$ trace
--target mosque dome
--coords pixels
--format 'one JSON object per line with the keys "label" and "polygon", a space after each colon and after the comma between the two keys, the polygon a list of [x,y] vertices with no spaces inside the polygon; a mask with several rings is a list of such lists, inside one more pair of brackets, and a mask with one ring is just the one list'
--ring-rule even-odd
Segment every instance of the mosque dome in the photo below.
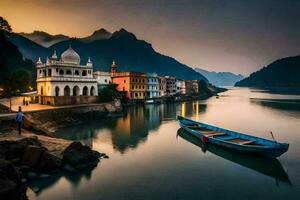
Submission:
{"label": "mosque dome", "polygon": [[80,63],[80,58],[79,54],[75,51],[73,50],[71,46],[69,46],[69,48],[61,54],[61,60],[66,63],[70,63],[79,65]]}

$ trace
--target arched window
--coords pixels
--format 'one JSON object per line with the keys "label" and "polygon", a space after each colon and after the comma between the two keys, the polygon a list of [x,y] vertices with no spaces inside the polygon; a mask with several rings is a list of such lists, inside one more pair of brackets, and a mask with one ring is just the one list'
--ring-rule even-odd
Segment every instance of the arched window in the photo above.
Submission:
{"label": "arched window", "polygon": [[64,91],[64,96],[70,96],[70,87],[69,86],[65,86]]}
{"label": "arched window", "polygon": [[78,86],[74,86],[73,91],[73,96],[79,96],[79,94],[80,90]]}
{"label": "arched window", "polygon": [[75,73],[75,75],[79,76],[80,75],[78,70],[76,70]]}
{"label": "arched window", "polygon": [[83,89],[83,96],[88,96],[88,87],[86,85]]}
{"label": "arched window", "polygon": [[90,91],[90,95],[93,96],[95,96],[95,90],[94,86],[92,86]]}
{"label": "arched window", "polygon": [[59,72],[60,75],[64,75],[64,70],[60,69]]}
{"label": "arched window", "polygon": [[66,73],[68,75],[72,75],[72,74],[71,70],[67,70]]}
{"label": "arched window", "polygon": [[55,88],[55,96],[59,96],[59,87],[57,85]]}
{"label": "arched window", "polygon": [[87,74],[86,70],[82,71],[82,76],[86,76]]}

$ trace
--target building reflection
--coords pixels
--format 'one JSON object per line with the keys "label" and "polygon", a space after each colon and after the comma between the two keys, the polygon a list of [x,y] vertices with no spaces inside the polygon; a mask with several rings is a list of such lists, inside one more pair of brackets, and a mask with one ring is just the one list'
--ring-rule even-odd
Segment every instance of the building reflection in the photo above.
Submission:
{"label": "building reflection", "polygon": [[103,130],[101,129],[109,129],[110,133],[110,139],[114,149],[115,149],[123,154],[129,149],[137,148],[139,144],[145,142],[147,139],[149,132],[157,130],[163,121],[176,120],[177,115],[181,115],[187,117],[196,116],[197,119],[206,109],[206,105],[202,104],[199,101],[187,102],[164,104],[137,105],[127,108],[124,113],[123,117],[121,117],[114,119],[109,118],[105,119],[92,120],[91,122],[78,125],[62,129],[55,133],[55,137],[61,137],[70,140],[79,141],[92,148],[93,146],[93,142]]}

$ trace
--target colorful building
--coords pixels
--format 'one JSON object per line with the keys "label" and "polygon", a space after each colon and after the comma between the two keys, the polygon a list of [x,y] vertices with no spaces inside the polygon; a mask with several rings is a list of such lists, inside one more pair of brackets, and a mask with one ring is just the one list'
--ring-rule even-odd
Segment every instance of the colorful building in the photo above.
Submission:
{"label": "colorful building", "polygon": [[166,88],[167,96],[174,96],[176,93],[176,79],[175,77],[165,76],[166,80]]}
{"label": "colorful building", "polygon": [[178,78],[176,81],[176,94],[179,95],[185,95],[186,93],[185,81],[184,80],[180,80]]}
{"label": "colorful building", "polygon": [[166,90],[167,92],[166,87],[166,78],[164,77],[158,77],[159,83],[159,96],[162,97],[166,95]]}
{"label": "colorful building", "polygon": [[188,95],[196,95],[198,94],[199,86],[199,81],[197,80],[187,80],[185,81],[186,93]]}
{"label": "colorful building", "polygon": [[111,79],[112,83],[117,84],[117,90],[120,91],[125,92],[128,99],[136,100],[139,99],[144,99],[146,98],[146,94],[147,78],[145,73],[135,72],[117,72],[117,66],[114,60],[111,67]]}
{"label": "colorful building", "polygon": [[147,73],[147,85],[146,94],[146,98],[156,98],[160,96],[159,93],[159,78],[156,73]]}

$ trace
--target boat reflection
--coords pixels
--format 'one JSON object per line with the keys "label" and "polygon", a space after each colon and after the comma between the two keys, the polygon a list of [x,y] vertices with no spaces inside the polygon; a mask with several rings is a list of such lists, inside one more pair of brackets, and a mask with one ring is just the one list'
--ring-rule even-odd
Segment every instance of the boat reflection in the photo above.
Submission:
{"label": "boat reflection", "polygon": [[208,151],[218,156],[247,168],[268,176],[275,178],[276,184],[278,186],[280,181],[285,183],[289,185],[293,185],[292,184],[287,174],[283,168],[281,164],[277,159],[271,158],[255,157],[250,155],[242,154],[238,152],[233,151],[229,149],[225,149],[211,144],[208,145],[203,143],[199,140],[188,133],[181,128],[180,128],[177,133],[180,137],[184,139],[201,148],[204,153]]}

